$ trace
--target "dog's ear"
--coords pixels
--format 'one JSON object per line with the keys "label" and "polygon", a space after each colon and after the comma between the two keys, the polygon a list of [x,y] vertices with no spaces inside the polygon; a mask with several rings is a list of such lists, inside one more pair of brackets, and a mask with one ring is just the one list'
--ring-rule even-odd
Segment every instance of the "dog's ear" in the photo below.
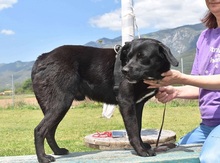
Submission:
{"label": "dog's ear", "polygon": [[123,47],[121,47],[117,48],[115,45],[114,49],[117,54],[117,55],[114,67],[114,86],[113,88],[116,95],[117,95],[119,90],[119,86],[122,80],[123,80],[122,67],[126,65],[127,59],[127,55],[128,51],[130,48],[130,43],[128,42],[127,41]]}
{"label": "dog's ear", "polygon": [[169,48],[165,45],[161,43],[159,44],[160,46],[160,50],[165,56],[172,66],[173,66],[177,67],[179,64],[179,63],[175,57],[174,57]]}
{"label": "dog's ear", "polygon": [[121,49],[120,55],[120,59],[122,63],[122,65],[123,67],[126,63],[127,59],[127,55],[131,46],[131,42],[125,42],[125,44]]}

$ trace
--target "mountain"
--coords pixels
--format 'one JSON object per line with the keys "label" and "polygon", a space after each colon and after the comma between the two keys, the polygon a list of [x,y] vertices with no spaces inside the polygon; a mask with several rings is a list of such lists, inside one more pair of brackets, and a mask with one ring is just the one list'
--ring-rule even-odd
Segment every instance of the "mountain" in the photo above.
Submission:
{"label": "mountain", "polygon": [[[184,73],[190,73],[195,54],[196,44],[198,38],[201,32],[205,29],[204,25],[200,23],[200,24],[191,25],[187,25],[171,29],[162,30],[155,32],[147,34],[144,34],[139,37],[144,38],[151,38],[156,39],[160,41],[169,47],[172,53],[180,62],[179,67],[174,69],[183,70]],[[102,38],[96,41],[92,41],[84,45],[90,46],[101,47],[105,48],[109,47],[113,47],[117,44],[121,44],[121,37],[116,37],[118,38],[112,39]],[[181,66],[181,59],[183,64]]]}
{"label": "mountain", "polygon": [[[200,33],[206,28],[201,24],[196,24],[194,25],[187,25],[171,29],[166,29],[151,33],[141,35],[140,38],[153,38],[158,40],[162,42],[169,47],[174,56],[180,61],[179,67],[174,69],[182,70],[182,68],[184,73],[190,73],[191,67],[195,55],[196,43]],[[30,78],[31,71],[34,61],[30,62],[25,62],[17,61],[17,62],[6,64],[0,64],[0,89],[10,89],[12,81],[12,76],[13,74],[14,83],[21,83]],[[117,44],[121,44],[121,36],[113,39],[105,38],[101,38],[96,41],[91,41],[85,44],[87,46],[107,48],[112,47]],[[183,65],[180,64],[183,63]]]}
{"label": "mountain", "polygon": [[31,72],[32,67],[34,63],[34,61],[30,62],[25,62],[17,61],[17,62],[6,64],[0,64],[0,90],[3,89],[11,89],[12,85],[12,76],[13,78],[14,83],[21,83],[30,78]]}
{"label": "mountain", "polygon": [[[195,49],[197,40],[201,31],[205,29],[205,27],[201,24],[197,24],[195,25],[187,25],[172,29],[162,30],[155,32],[147,34],[144,34],[139,37],[144,38],[153,38],[158,40],[162,42],[169,47],[175,56],[179,56],[183,53],[192,49]],[[105,48],[110,47],[114,47],[115,44],[121,44],[121,37],[118,37],[114,39],[102,38],[96,41],[91,41],[84,45],[96,47],[101,47]]]}

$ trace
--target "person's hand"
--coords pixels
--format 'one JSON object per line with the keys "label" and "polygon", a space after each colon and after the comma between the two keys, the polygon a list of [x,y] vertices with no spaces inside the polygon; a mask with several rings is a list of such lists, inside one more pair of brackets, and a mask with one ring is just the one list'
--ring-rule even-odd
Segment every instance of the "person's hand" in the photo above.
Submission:
{"label": "person's hand", "polygon": [[172,100],[176,97],[178,92],[177,91],[175,88],[176,87],[170,86],[166,86],[168,87],[160,87],[158,92],[155,96],[155,97],[159,102],[164,103],[168,102]]}
{"label": "person's hand", "polygon": [[160,75],[164,77],[161,81],[162,85],[165,86],[175,84],[181,84],[182,82],[182,81],[184,74],[177,70],[170,70]]}
{"label": "person's hand", "polygon": [[149,88],[158,88],[164,86],[166,86],[174,84],[181,84],[183,75],[180,71],[174,70],[170,70],[166,72],[161,74],[161,76],[165,77],[164,78],[160,80],[144,80],[144,84],[145,83],[150,85]]}

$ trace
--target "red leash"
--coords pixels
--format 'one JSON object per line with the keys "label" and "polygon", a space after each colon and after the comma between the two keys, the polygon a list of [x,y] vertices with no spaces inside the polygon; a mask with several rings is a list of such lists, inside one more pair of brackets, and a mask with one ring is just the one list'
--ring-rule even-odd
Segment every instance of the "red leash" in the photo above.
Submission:
{"label": "red leash", "polygon": [[112,132],[108,131],[106,132],[98,132],[92,135],[92,137],[99,138],[103,138],[112,137]]}

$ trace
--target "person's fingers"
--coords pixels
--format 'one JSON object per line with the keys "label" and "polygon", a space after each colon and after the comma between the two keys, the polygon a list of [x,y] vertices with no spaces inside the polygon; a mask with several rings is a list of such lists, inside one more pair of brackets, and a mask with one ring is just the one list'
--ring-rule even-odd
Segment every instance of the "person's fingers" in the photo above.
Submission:
{"label": "person's fingers", "polygon": [[169,71],[162,73],[161,76],[165,76],[163,77],[168,76],[172,75],[172,71],[170,69]]}
{"label": "person's fingers", "polygon": [[160,82],[160,80],[144,80],[144,83],[151,85],[159,84]]}
{"label": "person's fingers", "polygon": [[166,87],[159,87],[159,92],[164,92],[166,89]]}
{"label": "person's fingers", "polygon": [[163,104],[166,100],[168,95],[164,92],[162,93],[158,93],[155,97],[159,102],[163,102]]}
{"label": "person's fingers", "polygon": [[159,88],[161,85],[160,80],[144,80],[144,83],[149,85],[148,89],[149,88]]}

